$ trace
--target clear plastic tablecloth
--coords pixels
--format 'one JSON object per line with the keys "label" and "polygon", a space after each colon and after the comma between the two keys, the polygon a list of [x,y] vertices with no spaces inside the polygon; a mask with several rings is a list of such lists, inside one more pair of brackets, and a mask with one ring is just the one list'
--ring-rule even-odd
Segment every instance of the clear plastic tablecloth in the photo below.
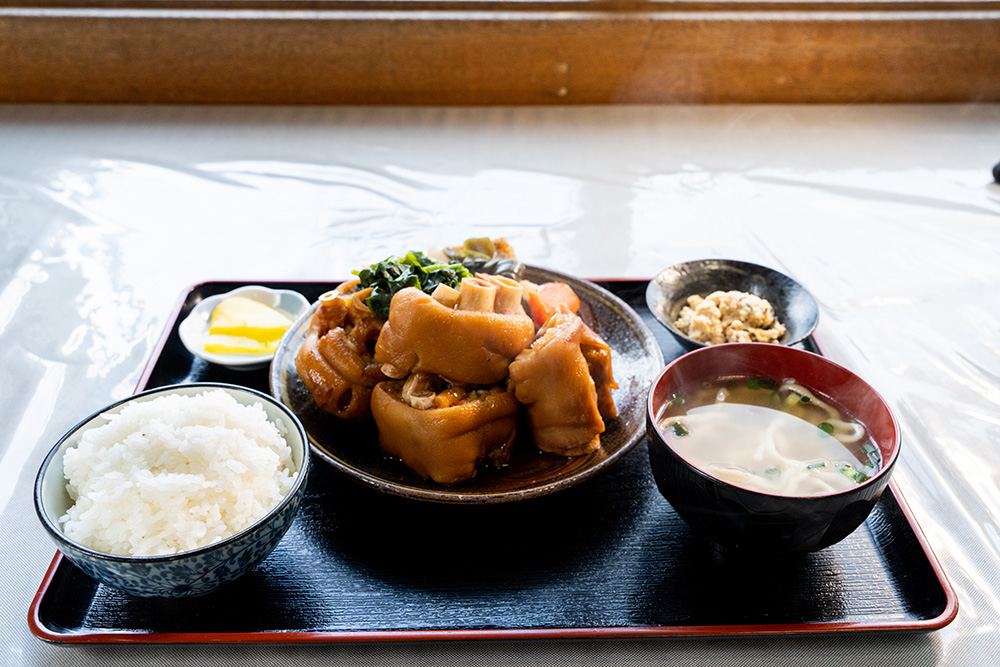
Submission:
{"label": "clear plastic tablecloth", "polygon": [[[990,170],[1000,159],[1000,106],[996,105],[520,108],[298,108],[0,106],[0,559],[0,665],[285,665],[730,664],[989,665],[1000,651],[1000,196]],[[44,455],[67,429],[94,410],[130,394],[183,290],[206,280],[331,280],[402,250],[455,243],[469,236],[507,236],[523,261],[584,277],[649,278],[673,262],[721,256],[766,264],[794,276],[815,295],[822,311],[817,337],[827,355],[861,374],[887,398],[900,420],[906,447],[894,477],[957,593],[960,607],[956,621],[934,632],[780,638],[493,642],[300,646],[64,646],[45,643],[29,632],[27,610],[55,550],[33,513],[32,483]]]}

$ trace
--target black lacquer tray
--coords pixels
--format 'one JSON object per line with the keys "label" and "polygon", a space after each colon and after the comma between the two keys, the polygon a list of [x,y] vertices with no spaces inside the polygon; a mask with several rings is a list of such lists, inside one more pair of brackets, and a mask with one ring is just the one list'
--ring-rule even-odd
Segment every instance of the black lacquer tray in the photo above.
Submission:
{"label": "black lacquer tray", "polygon": [[[253,573],[211,594],[188,600],[149,600],[134,598],[96,583],[57,553],[31,605],[28,622],[34,635],[52,642],[222,643],[239,642],[281,643],[553,638],[602,638],[792,634],[862,631],[928,631],[948,625],[958,612],[957,597],[894,484],[890,486],[865,524],[844,541],[820,552],[788,559],[736,560],[693,534],[654,487],[643,442],[603,474],[558,493],[511,504],[469,506],[434,504],[387,495],[362,486],[319,461],[314,467],[299,516],[276,550]],[[140,383],[139,389],[184,382],[215,381],[246,385],[268,392],[268,370],[235,371],[208,364],[187,352],[177,334],[177,325],[200,299],[246,283],[212,282],[193,287],[182,299]],[[654,332],[668,361],[684,352],[645,308],[645,281],[595,281],[633,307]],[[312,301],[331,286],[326,283],[271,283],[270,287],[298,290]],[[819,351],[810,337],[803,347]]]}

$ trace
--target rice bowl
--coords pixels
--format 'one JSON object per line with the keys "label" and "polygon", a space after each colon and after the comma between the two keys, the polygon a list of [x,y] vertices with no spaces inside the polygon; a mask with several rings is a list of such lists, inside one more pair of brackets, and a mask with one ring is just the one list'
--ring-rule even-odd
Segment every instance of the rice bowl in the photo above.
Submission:
{"label": "rice bowl", "polygon": [[138,596],[173,597],[205,593],[250,571],[275,548],[297,513],[308,475],[309,455],[303,428],[291,411],[255,389],[207,383],[165,387],[138,394],[92,415],[70,430],[45,458],[35,483],[35,504],[39,518],[64,556],[97,580]]}
{"label": "rice bowl", "polygon": [[92,549],[115,555],[144,556],[172,554],[207,546],[245,529],[275,506],[292,486],[290,450],[277,426],[269,421],[260,404],[242,405],[218,387],[192,396],[173,394],[125,406],[118,414],[109,414],[107,424],[84,432],[77,444],[66,449],[62,463],[71,497],[77,502],[58,520],[67,536]]}

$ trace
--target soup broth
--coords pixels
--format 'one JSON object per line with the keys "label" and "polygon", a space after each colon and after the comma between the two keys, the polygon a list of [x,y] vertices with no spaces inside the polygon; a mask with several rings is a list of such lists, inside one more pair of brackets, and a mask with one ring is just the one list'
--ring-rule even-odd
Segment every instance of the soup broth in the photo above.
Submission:
{"label": "soup broth", "polygon": [[659,429],[674,450],[704,472],[738,486],[774,495],[811,496],[841,491],[863,482],[878,471],[881,462],[878,449],[872,442],[865,427],[829,401],[791,379],[779,381],[755,378],[741,378],[701,384],[690,391],[672,397],[658,423]]}

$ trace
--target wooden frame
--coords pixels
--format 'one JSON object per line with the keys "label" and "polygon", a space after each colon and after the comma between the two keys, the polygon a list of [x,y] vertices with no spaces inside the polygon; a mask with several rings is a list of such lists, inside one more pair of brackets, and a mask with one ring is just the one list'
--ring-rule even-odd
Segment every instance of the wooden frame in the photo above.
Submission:
{"label": "wooden frame", "polygon": [[366,0],[259,0],[0,0],[0,102],[491,105],[496,104],[828,103],[1000,101],[1000,0],[759,1],[755,0],[548,0]]}

